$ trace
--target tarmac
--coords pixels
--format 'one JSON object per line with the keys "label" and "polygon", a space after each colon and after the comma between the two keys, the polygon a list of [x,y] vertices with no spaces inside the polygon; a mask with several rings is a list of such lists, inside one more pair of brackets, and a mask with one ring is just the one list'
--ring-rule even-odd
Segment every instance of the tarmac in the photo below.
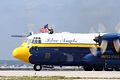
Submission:
{"label": "tarmac", "polygon": [[3,71],[5,70],[1,71],[0,72],[0,76],[58,76],[73,77],[92,77],[97,78],[95,77],[104,78],[120,78],[120,71],[41,71],[27,70],[12,70],[8,71],[10,70],[6,71],[7,70]]}

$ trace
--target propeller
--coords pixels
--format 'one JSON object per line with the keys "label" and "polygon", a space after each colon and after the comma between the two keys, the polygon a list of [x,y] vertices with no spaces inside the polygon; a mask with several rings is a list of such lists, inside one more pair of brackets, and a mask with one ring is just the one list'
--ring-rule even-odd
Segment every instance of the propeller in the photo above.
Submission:
{"label": "propeller", "polygon": [[94,29],[93,28],[92,26],[89,31],[89,33],[95,33]]}
{"label": "propeller", "polygon": [[118,39],[113,41],[114,47],[117,53],[118,52],[120,51],[120,40]]}
{"label": "propeller", "polygon": [[119,38],[113,41],[114,47],[117,53],[119,53],[120,51],[120,22],[116,25],[115,30],[116,32],[117,30]]}
{"label": "propeller", "polygon": [[[103,55],[105,51],[106,51],[108,43],[108,41],[104,40],[102,40],[102,42],[100,46],[101,52]],[[97,56],[97,48],[94,44],[90,49],[91,53],[95,56]]]}
{"label": "propeller", "polygon": [[119,33],[120,33],[120,22],[116,25],[115,30],[116,31]]}
{"label": "propeller", "polygon": [[27,24],[27,25],[29,32],[32,32],[34,27],[34,24],[30,23],[31,24]]}
{"label": "propeller", "polygon": [[91,53],[95,56],[97,56],[97,48],[94,44],[90,49]]}
{"label": "propeller", "polygon": [[[100,22],[99,24],[99,28],[98,29],[99,35],[93,39],[95,42],[99,44],[101,51],[102,55],[106,50],[108,42],[106,40],[102,40],[100,34],[106,31],[105,30],[104,24],[103,26]],[[91,54],[92,53],[95,57],[97,54],[97,48],[94,44],[91,49],[90,47]],[[94,29],[93,31],[91,27],[90,33],[92,30],[94,33]]]}
{"label": "propeller", "polygon": [[11,37],[15,37],[24,38],[34,34],[32,31],[32,30],[34,26],[34,24],[27,24],[28,30],[29,30],[29,34],[25,35],[11,35]]}
{"label": "propeller", "polygon": [[11,37],[21,37],[19,38],[23,37],[26,37],[26,35],[11,35]]}
{"label": "propeller", "polygon": [[[95,56],[97,56],[97,47],[95,45],[91,45],[93,46],[90,48],[91,53]],[[95,37],[95,32],[92,26],[89,31],[89,33],[93,33]]]}
{"label": "propeller", "polygon": [[97,25],[99,25],[98,30],[99,34],[100,33],[106,32],[104,31],[106,30],[104,25],[100,23]]}
{"label": "propeller", "polygon": [[108,43],[108,41],[104,40],[102,40],[102,42],[100,46],[102,54],[104,54],[104,53],[106,50]]}
{"label": "propeller", "polygon": [[98,29],[99,35],[93,39],[95,42],[99,44],[100,47],[102,40],[100,34],[103,34],[101,33],[105,32],[105,26],[103,24],[99,23],[98,25],[99,25]]}
{"label": "propeller", "polygon": [[[102,40],[102,39],[100,35],[101,33],[105,31],[105,27],[102,24],[99,24],[99,30],[98,31],[99,31],[99,35],[93,39],[95,42],[99,44],[101,51],[102,54],[104,54],[105,51],[105,52],[108,45],[108,40]],[[113,39],[115,39],[115,40],[113,40],[113,45],[114,45],[114,47],[117,53],[119,53],[120,52],[120,22],[116,26],[115,29],[119,33],[115,35],[115,36],[113,36]],[[94,55],[96,52],[94,52],[95,50],[93,49],[93,51],[91,51],[92,53]],[[109,37],[110,38],[110,37]],[[112,38],[111,39],[112,39]],[[94,47],[93,47],[94,48]]]}

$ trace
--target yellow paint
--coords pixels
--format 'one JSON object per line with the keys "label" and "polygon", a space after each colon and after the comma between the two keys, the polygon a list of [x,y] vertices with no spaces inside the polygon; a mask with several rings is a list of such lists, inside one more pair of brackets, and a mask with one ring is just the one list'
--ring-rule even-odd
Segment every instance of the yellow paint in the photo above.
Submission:
{"label": "yellow paint", "polygon": [[21,46],[22,47],[24,47],[29,44],[27,42],[23,42]]}
{"label": "yellow paint", "polygon": [[17,47],[19,48],[14,49],[12,55],[16,58],[20,60],[25,62],[30,63],[29,61],[29,57],[32,55],[29,53],[29,48],[21,47]]}
{"label": "yellow paint", "polygon": [[30,45],[32,46],[45,47],[74,47],[87,48],[93,47],[93,45],[94,45],[98,48],[101,47],[97,44],[32,44]]}

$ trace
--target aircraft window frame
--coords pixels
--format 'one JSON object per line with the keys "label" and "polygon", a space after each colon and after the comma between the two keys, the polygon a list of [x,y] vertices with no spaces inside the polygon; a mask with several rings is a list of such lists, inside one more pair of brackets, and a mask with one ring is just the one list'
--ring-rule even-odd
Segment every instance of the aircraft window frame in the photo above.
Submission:
{"label": "aircraft window frame", "polygon": [[25,42],[29,41],[28,40],[27,37],[24,41]]}
{"label": "aircraft window frame", "polygon": [[27,42],[30,43],[31,43],[32,40],[30,39],[29,38]]}
{"label": "aircraft window frame", "polygon": [[24,42],[31,43],[32,41],[32,39],[27,39],[27,37],[24,41]]}
{"label": "aircraft window frame", "polygon": [[35,43],[37,43],[37,39],[35,39]]}
{"label": "aircraft window frame", "polygon": [[34,45],[35,41],[34,38],[32,42]]}
{"label": "aircraft window frame", "polygon": [[40,43],[41,43],[41,39],[37,41],[39,42]]}
{"label": "aircraft window frame", "polygon": [[34,37],[32,41],[33,44],[41,44],[41,38],[39,37]]}

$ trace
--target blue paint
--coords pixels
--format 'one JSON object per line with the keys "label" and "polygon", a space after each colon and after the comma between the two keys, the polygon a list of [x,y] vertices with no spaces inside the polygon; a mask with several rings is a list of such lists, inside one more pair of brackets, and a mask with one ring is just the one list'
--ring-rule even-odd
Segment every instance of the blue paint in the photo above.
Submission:
{"label": "blue paint", "polygon": [[[50,47],[52,48],[48,47],[39,47],[37,51],[36,51],[34,47],[33,46],[30,50],[30,53],[33,55],[29,58],[30,62],[30,63],[34,64],[38,64],[39,63],[40,64],[47,65],[51,64],[49,65],[81,65],[82,64],[82,60],[83,56],[84,56],[89,53],[90,53],[90,52],[89,48],[76,48],[70,47],[66,48],[62,47],[57,48],[57,52],[56,49],[56,47]],[[67,62],[67,58],[66,54],[69,54],[73,56],[73,61],[70,62],[68,60]],[[45,58],[45,54],[48,53],[50,53],[50,58]]]}
{"label": "blue paint", "polygon": [[120,35],[120,34],[116,33],[110,33],[106,34],[105,33],[102,37],[101,35],[102,40],[110,40],[108,41],[112,40],[119,39]]}

